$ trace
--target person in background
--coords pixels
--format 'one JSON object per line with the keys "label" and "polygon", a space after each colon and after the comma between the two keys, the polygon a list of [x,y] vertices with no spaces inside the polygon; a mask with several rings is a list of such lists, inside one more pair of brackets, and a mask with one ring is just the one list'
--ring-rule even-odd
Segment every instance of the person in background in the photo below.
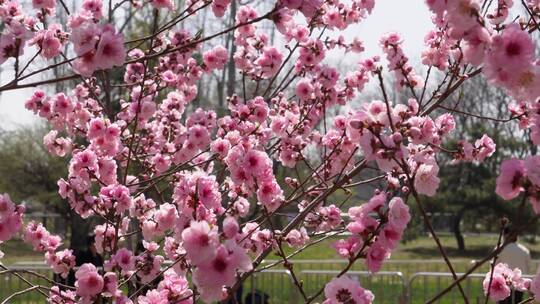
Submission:
{"label": "person in background", "polygon": [[245,296],[245,300],[244,304],[268,304],[269,302],[269,295],[261,291],[257,290],[256,290],[249,293]]}
{"label": "person in background", "polygon": [[[95,244],[95,234],[88,234],[86,242],[86,247],[84,250],[80,250],[75,252],[76,262],[76,268],[86,263],[90,263],[97,267],[102,267],[104,262],[102,257],[97,251]],[[71,270],[68,276],[66,284],[70,286],[74,286],[75,282],[75,271]]]}
{"label": "person in background", "polygon": [[[508,227],[505,227],[503,233],[504,241],[509,242],[507,246],[499,253],[497,263],[506,263],[509,267],[511,269],[519,268],[523,274],[531,274],[531,260],[530,251],[523,245],[519,243],[517,236],[512,236]],[[510,297],[504,300],[499,302],[499,304],[507,304],[520,303],[523,299],[523,292],[518,291],[514,291]]]}
{"label": "person in background", "polygon": [[103,258],[97,251],[95,244],[95,234],[89,234],[87,238],[87,245],[86,250],[81,251],[76,254],[76,265],[79,266],[86,263],[90,263],[99,268],[103,266]]}

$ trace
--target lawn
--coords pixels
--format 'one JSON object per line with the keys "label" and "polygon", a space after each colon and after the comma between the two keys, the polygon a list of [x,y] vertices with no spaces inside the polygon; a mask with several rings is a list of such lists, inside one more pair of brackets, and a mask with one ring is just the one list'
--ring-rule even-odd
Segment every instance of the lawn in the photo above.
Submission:
{"label": "lawn", "polygon": [[[402,277],[391,274],[368,277],[360,272],[356,273],[353,271],[364,271],[365,268],[361,260],[353,266],[351,276],[359,280],[364,287],[373,291],[377,298],[376,303],[398,303],[400,298],[406,294],[401,280],[407,284],[415,272],[447,272],[447,266],[442,262],[434,241],[428,237],[422,237],[415,240],[402,244],[396,249],[391,258],[383,267],[383,271],[402,272]],[[338,257],[333,249],[328,246],[337,239],[326,240],[321,244],[306,250],[294,258],[294,268],[303,282],[305,290],[310,294],[320,290],[329,279],[345,265],[346,261]],[[292,285],[288,276],[281,267],[276,267],[273,272],[260,274],[244,283],[244,294],[248,293],[253,286],[271,296],[270,303],[300,303],[300,296]],[[469,235],[465,237],[467,250],[463,252],[458,252],[455,240],[452,236],[441,236],[440,240],[458,272],[464,272],[470,265],[470,261],[484,257],[496,244],[496,236]],[[419,276],[412,281],[410,293],[412,299],[411,303],[422,303],[434,295],[452,281],[450,277],[431,277]],[[2,244],[1,250],[6,253],[2,261],[6,266],[17,262],[42,261],[42,255],[33,253],[29,246],[20,241],[12,241]],[[472,278],[465,282],[463,286],[467,293],[475,301],[482,298],[481,278]],[[16,280],[11,280],[9,285],[6,280],[0,290],[0,300],[13,290],[19,290],[24,287]],[[540,259],[540,244],[532,244],[523,242],[531,251],[533,259]],[[460,303],[458,292],[455,290],[439,303]],[[31,301],[16,301],[12,303],[32,303],[31,299],[35,299],[36,295],[26,298]],[[484,273],[489,268],[486,264],[479,273]],[[324,260],[320,262],[313,262],[307,260]],[[270,256],[269,260],[275,259],[275,256]],[[320,270],[327,272],[314,273]],[[293,251],[287,248],[288,253]]]}
{"label": "lawn", "polygon": [[[457,245],[454,237],[449,235],[442,235],[439,238],[447,254],[450,258],[470,260],[483,258],[496,246],[497,238],[495,235],[491,236],[473,234],[465,236],[466,250],[462,252],[458,251]],[[414,260],[441,259],[439,251],[434,240],[430,237],[421,237],[414,240],[403,243],[392,253],[392,260]],[[307,249],[295,257],[295,259],[338,259],[339,257],[334,250],[329,246],[338,239],[336,238],[324,241],[320,244]],[[533,244],[522,241],[521,243],[525,245],[531,252],[532,259],[540,259],[540,242]],[[293,252],[293,250],[286,250],[288,253]]]}
{"label": "lawn", "polygon": [[[449,257],[456,259],[471,260],[481,258],[485,256],[495,247],[497,240],[497,236],[475,235],[465,235],[466,250],[463,252],[458,251],[454,236],[444,235],[439,237]],[[433,239],[429,237],[421,237],[414,240],[401,244],[392,254],[392,260],[412,260],[441,259],[439,252]],[[9,265],[17,262],[38,261],[43,261],[43,255],[32,251],[31,247],[23,242],[18,240],[12,240],[1,245],[0,249],[6,254],[2,260],[5,265]],[[340,258],[330,246],[338,238],[333,238],[311,247],[294,257],[294,259],[304,259],[317,260],[336,259]],[[530,250],[533,259],[540,259],[540,242],[534,244],[521,241]],[[285,248],[288,254],[295,250]],[[272,259],[277,257],[268,257]]]}

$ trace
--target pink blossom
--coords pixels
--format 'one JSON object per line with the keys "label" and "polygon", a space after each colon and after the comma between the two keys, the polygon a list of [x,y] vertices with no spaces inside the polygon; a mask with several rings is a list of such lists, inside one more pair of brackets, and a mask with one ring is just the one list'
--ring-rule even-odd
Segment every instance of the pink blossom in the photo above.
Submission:
{"label": "pink blossom", "polygon": [[153,255],[151,250],[149,250],[146,248],[148,252],[140,256],[138,256],[136,268],[140,270],[136,273],[142,283],[147,283],[153,281],[160,272],[162,263],[164,262],[164,258],[160,255]]}
{"label": "pink blossom", "polygon": [[328,283],[326,285],[324,289],[324,293],[326,300],[322,303],[327,304],[354,303],[364,304],[368,304],[373,303],[374,299],[374,295],[368,290],[363,289],[358,282],[353,280],[347,276],[342,276],[333,279]]}
{"label": "pink blossom", "polygon": [[487,273],[483,283],[484,294],[489,294],[491,300],[498,301],[503,300],[509,297],[511,293],[512,282],[516,282],[520,280],[520,278],[515,278],[516,274],[519,275],[520,273],[515,273],[509,268],[507,264],[502,263],[498,263],[495,267],[492,275],[491,271]]}
{"label": "pink blossom", "polygon": [[118,280],[115,272],[107,272],[103,277],[104,285],[103,289],[102,294],[105,297],[115,297],[120,296],[122,292],[118,289]]}
{"label": "pink blossom", "polygon": [[211,145],[211,148],[212,152],[219,154],[221,157],[225,157],[228,153],[229,150],[231,146],[229,141],[222,139],[217,138]]}
{"label": "pink blossom", "polygon": [[28,243],[32,244],[34,250],[43,252],[46,251],[55,251],[61,244],[61,240],[59,236],[51,235],[41,223],[35,223],[34,221],[30,221],[25,228],[23,236],[23,240]]}
{"label": "pink blossom", "polygon": [[505,200],[510,200],[518,196],[523,189],[522,184],[521,186],[522,179],[525,175],[525,169],[524,162],[520,160],[513,158],[502,162],[500,175],[496,178],[496,187],[495,192]]}
{"label": "pink blossom", "polygon": [[71,38],[75,45],[75,52],[82,57],[74,61],[74,67],[78,73],[84,76],[90,76],[95,70],[102,69],[108,69],[117,66],[123,65],[126,52],[124,48],[124,39],[122,34],[116,32],[113,26],[108,24],[99,29],[95,24],[88,22],[83,22],[81,26],[76,27],[73,31]]}
{"label": "pink blossom", "polygon": [[47,298],[48,303],[53,304],[75,304],[77,303],[76,298],[76,293],[72,290],[60,290],[59,286],[52,286],[50,290],[48,300]]}
{"label": "pink blossom", "polygon": [[56,5],[56,1],[54,0],[32,0],[32,4],[34,9],[54,9]]}
{"label": "pink blossom", "polygon": [[9,195],[10,194],[5,193],[4,194],[0,194],[0,219],[5,219],[10,216],[14,211],[15,213],[15,205],[12,201]]}
{"label": "pink blossom", "polygon": [[535,48],[530,36],[524,31],[520,27],[517,23],[511,23],[501,34],[493,36],[491,47],[487,54],[486,59],[485,72],[487,77],[494,82],[503,84],[510,81],[515,77],[520,77],[521,73],[527,70],[531,65],[534,55]]}
{"label": "pink blossom", "polygon": [[271,212],[276,210],[282,203],[284,198],[283,197],[283,192],[282,190],[275,180],[266,180],[262,182],[257,191],[257,197],[262,204]]}
{"label": "pink blossom", "polygon": [[400,197],[395,197],[390,200],[389,205],[388,218],[389,222],[399,228],[404,229],[411,218],[409,211],[409,208],[403,201]]}
{"label": "pink blossom", "polygon": [[92,13],[92,16],[96,19],[100,19],[102,16],[102,9],[103,5],[102,0],[85,0],[82,5],[83,9]]}
{"label": "pink blossom", "polygon": [[45,259],[48,265],[52,268],[55,273],[60,274],[63,278],[67,278],[69,272],[75,265],[75,257],[73,254],[72,250],[68,249],[64,249],[63,251],[55,252],[57,253],[47,252],[45,254]]}
{"label": "pink blossom", "polygon": [[72,145],[71,140],[68,138],[61,137],[57,137],[58,132],[55,130],[51,130],[48,134],[44,136],[43,141],[44,146],[46,147],[50,154],[54,154],[61,157],[65,156],[71,149]]}
{"label": "pink blossom", "polygon": [[506,280],[503,276],[498,274],[494,274],[492,279],[491,288],[489,284],[490,277],[486,277],[483,284],[484,292],[486,295],[489,288],[490,292],[490,299],[494,301],[500,301],[505,299],[509,297],[511,293],[510,287],[506,284]]}
{"label": "pink blossom", "polygon": [[146,291],[148,292],[143,296],[139,296],[137,299],[138,303],[143,304],[167,304],[169,303],[166,290],[158,291],[160,290],[153,289],[153,290]]}
{"label": "pink blossom", "polygon": [[40,53],[45,59],[50,59],[59,55],[63,46],[67,40],[67,34],[62,31],[61,25],[57,24],[53,24],[49,26],[47,30],[40,30],[36,36],[30,41],[30,45],[36,45],[40,49]]}
{"label": "pink blossom", "polygon": [[268,157],[265,152],[254,150],[250,150],[244,157],[244,169],[248,171],[251,175],[258,176],[266,174],[265,170],[268,170],[271,166],[270,161]]}
{"label": "pink blossom", "polygon": [[540,295],[540,272],[538,269],[536,274],[530,283],[530,292],[532,292],[535,296]]}
{"label": "pink blossom", "polygon": [[75,274],[76,281],[75,284],[77,294],[82,297],[91,297],[96,295],[101,292],[104,286],[104,282],[103,277],[99,275],[97,270],[95,266],[91,264],[87,263],[82,265],[81,265]]}
{"label": "pink blossom", "polygon": [[193,275],[193,279],[201,291],[201,298],[208,302],[222,299],[223,295],[221,291],[223,286],[231,286],[235,283],[237,271],[242,272],[248,271],[252,268],[251,261],[245,251],[234,243],[229,241],[224,245],[220,245],[215,252],[215,257],[203,261],[197,268]]}
{"label": "pink blossom", "polygon": [[309,237],[305,228],[303,227],[299,229],[301,230],[294,229],[289,232],[285,237],[285,241],[290,245],[288,246],[299,248],[303,246],[309,239]]}
{"label": "pink blossom", "polygon": [[446,113],[436,118],[438,119],[435,120],[435,124],[442,134],[448,134],[454,130],[456,125],[454,118],[451,114],[447,113]]}
{"label": "pink blossom", "polygon": [[189,228],[186,228],[182,233],[183,246],[187,252],[187,256],[193,264],[197,265],[213,258],[216,253],[219,243],[217,231],[216,227],[211,228],[208,223],[203,221],[204,222],[192,222]]}
{"label": "pink blossom", "polygon": [[131,251],[125,248],[120,248],[116,253],[112,259],[122,270],[122,272],[127,272],[135,269],[135,261],[133,255]]}
{"label": "pink blossom", "polygon": [[214,0],[212,3],[212,10],[215,16],[218,17],[223,17],[226,10],[229,5],[230,5],[231,1],[232,0]]}
{"label": "pink blossom", "polygon": [[[227,0],[186,0],[184,12],[174,12],[176,0],[125,1],[107,11],[102,0],[82,0],[80,8],[69,12],[66,21],[56,0],[33,0],[29,11],[16,0],[0,0],[0,62],[15,66],[16,73],[1,86],[0,91],[63,81],[51,95],[37,89],[25,102],[25,108],[47,121],[52,130],[43,137],[44,149],[54,156],[67,157],[67,174],[58,180],[58,194],[79,217],[101,219],[93,225],[96,250],[106,258],[102,272],[88,263],[77,270],[75,289],[66,291],[52,284],[47,301],[56,304],[108,301],[118,303],[188,303],[226,300],[239,278],[254,267],[250,258],[263,259],[282,244],[300,249],[310,242],[310,235],[320,239],[345,230],[351,234],[331,245],[343,259],[363,258],[367,269],[376,273],[398,245],[412,216],[404,198],[411,194],[435,195],[440,183],[438,162],[447,154],[456,161],[483,162],[497,151],[495,142],[486,135],[469,142],[455,133],[459,116],[467,114],[440,103],[481,71],[491,84],[504,89],[512,99],[507,108],[517,127],[530,135],[533,144],[540,143],[540,63],[536,56],[531,22],[509,19],[514,0],[500,0],[485,8],[479,0],[427,0],[434,28],[425,35],[421,61],[427,67],[422,71],[415,69],[404,49],[405,38],[396,33],[385,33],[378,42],[385,56],[384,64],[379,56],[363,57],[343,76],[328,57],[332,54],[364,53],[364,43],[343,31],[366,18],[374,10],[375,0],[279,0],[269,12],[270,7]],[[74,268],[75,259],[70,249],[61,249],[63,238],[48,232],[44,225],[29,220],[22,231],[24,207],[13,203],[7,195],[0,195],[0,243],[22,232],[22,239],[40,253],[55,273],[65,276]],[[513,199],[523,191],[535,213],[540,213],[540,156],[503,161],[495,192],[505,199]],[[540,292],[540,280],[527,281],[519,270],[496,265],[489,294],[494,299],[505,298],[510,290]],[[326,303],[373,303],[373,295],[347,276],[333,279],[325,288]],[[348,207],[348,217],[342,217],[340,193],[365,183],[386,185],[367,201]],[[127,41],[122,32],[140,21],[146,5],[158,12],[155,33],[132,33]],[[210,30],[199,31],[194,18],[223,17],[232,3],[231,20],[217,20]],[[150,287],[132,300],[121,294],[130,279]],[[135,253],[126,248],[126,238],[141,231],[143,247]],[[298,215],[280,231],[273,218],[282,216],[298,207]],[[358,103],[364,96],[372,78],[381,98]],[[55,66],[78,74],[62,73],[55,79],[36,79]],[[525,0],[532,15],[540,13],[540,0]],[[482,112],[490,106],[469,113],[475,117],[492,116]],[[386,174],[372,178],[368,171],[375,168]],[[446,80],[428,76],[433,67]],[[318,35],[323,27],[336,31],[330,35]],[[386,73],[393,74],[395,87],[388,84]],[[234,63],[238,73],[225,70],[228,64]],[[165,258],[174,262],[170,268],[164,267]]]}
{"label": "pink blossom", "polygon": [[205,65],[207,70],[210,70],[219,69],[223,68],[226,63],[228,59],[228,51],[222,46],[218,46],[208,51],[203,54],[203,61]]}
{"label": "pink blossom", "polygon": [[301,100],[305,100],[311,98],[311,95],[313,91],[313,87],[311,85],[309,80],[307,79],[303,79],[299,81],[298,80],[296,87],[296,94]]}
{"label": "pink blossom", "polygon": [[352,236],[346,239],[341,239],[334,243],[332,246],[342,258],[349,258],[354,257],[354,256],[361,248],[363,243],[358,237]]}
{"label": "pink blossom", "polygon": [[440,180],[437,175],[438,175],[439,168],[435,162],[431,164],[421,164],[418,168],[415,175],[414,184],[415,188],[418,193],[423,194],[430,196],[436,195],[435,194],[439,185]]}
{"label": "pink blossom", "polygon": [[484,134],[482,137],[475,142],[475,147],[478,151],[477,156],[476,154],[476,159],[480,162],[484,161],[485,159],[486,158],[490,156],[494,153],[496,149],[496,145],[492,139],[488,136]]}
{"label": "pink blossom", "polygon": [[369,271],[375,273],[379,271],[385,259],[387,259],[390,255],[389,249],[384,247],[380,242],[375,242],[369,247],[366,258],[365,263]]}
{"label": "pink blossom", "polygon": [[235,218],[233,217],[226,217],[224,221],[223,222],[223,232],[226,238],[230,239],[235,237],[237,234],[239,230],[239,225]]}
{"label": "pink blossom", "polygon": [[171,270],[167,270],[164,274],[164,280],[161,281],[158,286],[158,290],[163,291],[163,290],[167,291],[167,296],[171,302],[171,300],[184,299],[181,301],[177,304],[193,304],[193,297],[188,296],[192,295],[192,291],[189,287],[189,283],[185,276],[179,275],[175,271]]}
{"label": "pink blossom", "polygon": [[273,47],[265,47],[263,50],[262,56],[258,58],[255,62],[256,65],[260,67],[261,71],[261,77],[268,78],[274,75],[278,71],[281,66],[283,60],[283,56],[277,48]]}
{"label": "pink blossom", "polygon": [[160,8],[166,8],[170,10],[174,10],[175,6],[174,5],[174,1],[170,0],[151,0],[150,2],[152,6],[159,9]]}
{"label": "pink blossom", "polygon": [[116,228],[111,225],[103,224],[101,225],[96,225],[94,229],[95,237],[95,246],[98,253],[102,253],[106,251],[112,251],[114,242],[116,238]]}
{"label": "pink blossom", "polygon": [[124,48],[124,38],[122,34],[116,32],[116,31],[112,25],[105,26],[101,35],[100,40],[97,47],[95,57],[95,64],[97,68],[102,69],[108,69],[114,66],[119,66],[123,64],[126,52]]}
{"label": "pink blossom", "polygon": [[526,157],[523,164],[525,168],[527,178],[535,185],[539,187],[540,187],[540,156],[536,155],[532,156]]}
{"label": "pink blossom", "polygon": [[107,208],[116,208],[117,212],[121,213],[127,210],[131,207],[132,201],[129,190],[128,188],[122,185],[111,185],[101,188],[100,193],[100,197]]}

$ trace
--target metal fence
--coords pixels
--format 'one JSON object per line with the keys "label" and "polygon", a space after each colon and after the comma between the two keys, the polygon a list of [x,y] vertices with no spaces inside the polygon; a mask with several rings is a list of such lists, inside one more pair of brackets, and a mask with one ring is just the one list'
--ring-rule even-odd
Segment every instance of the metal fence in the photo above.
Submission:
{"label": "metal fence", "polygon": [[[24,290],[30,286],[23,281],[25,280],[34,284],[48,286],[47,280],[39,277],[41,276],[53,280],[53,273],[49,266],[42,264],[36,264],[24,263],[24,265],[16,265],[7,267],[11,270],[17,271],[17,277],[12,273],[6,273],[0,270],[0,300],[2,301],[10,295],[18,291]],[[21,295],[8,303],[44,303],[44,296],[36,292],[30,292]]]}
{"label": "metal fence", "polygon": [[[283,303],[299,303],[298,293],[296,288],[293,284],[292,276],[288,270],[275,270],[271,269],[255,273],[242,285],[242,303],[270,303],[274,304]],[[264,298],[267,302],[263,301],[257,301],[256,297]]]}
{"label": "metal fence", "polygon": [[[420,273],[415,273],[409,278],[407,287],[408,293],[408,297],[410,303],[424,303],[428,300],[431,299],[448,286],[454,281],[452,273],[440,272],[418,272]],[[467,278],[461,282],[461,286],[470,303],[485,303],[485,297],[483,293],[482,283],[486,275],[482,273],[474,273],[467,276]],[[436,303],[458,303],[462,302],[462,296],[458,288],[454,288]],[[528,275],[522,275],[526,278],[531,278],[534,276]],[[459,277],[465,274],[463,273],[455,273]]]}
{"label": "metal fence", "polygon": [[[389,261],[385,264],[387,269],[374,274],[364,270],[356,270],[362,266],[355,266],[346,274],[351,278],[360,282],[363,287],[372,291],[375,296],[375,303],[424,303],[451,284],[453,280],[451,273],[443,271],[417,271],[423,269],[445,269],[439,260],[427,261],[408,260],[410,261]],[[290,272],[285,269],[267,269],[253,274],[243,285],[240,297],[243,303],[257,303],[256,298],[266,300],[268,304],[287,303],[294,304],[303,302],[302,298],[293,282]],[[318,261],[311,260],[293,261],[295,273],[301,281],[306,294],[312,295],[324,288],[325,284],[338,274],[343,267],[343,261],[324,260]],[[38,275],[53,279],[53,274],[49,267],[44,264],[36,263],[18,263],[8,268],[19,271],[22,278],[36,284],[48,285],[46,280],[42,279]],[[471,303],[484,303],[482,284],[485,274],[483,270],[468,276],[461,285]],[[12,293],[22,290],[28,287],[24,281],[12,275],[0,271],[0,302]],[[34,292],[22,295],[10,303],[44,303],[44,297],[38,293]],[[461,295],[456,287],[436,303],[462,303]],[[455,263],[457,269],[470,266],[470,262],[464,260],[461,264]],[[322,302],[323,294],[315,300]],[[271,265],[273,261],[265,261],[265,265]],[[401,268],[405,271],[396,271]]]}

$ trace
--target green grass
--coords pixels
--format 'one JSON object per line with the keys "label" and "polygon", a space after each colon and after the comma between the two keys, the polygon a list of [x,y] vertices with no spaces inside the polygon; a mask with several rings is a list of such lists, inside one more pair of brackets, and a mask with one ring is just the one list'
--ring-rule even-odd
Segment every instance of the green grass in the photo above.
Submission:
{"label": "green grass", "polygon": [[13,264],[17,262],[22,262],[43,261],[45,256],[41,253],[34,252],[31,245],[29,245],[20,240],[11,240],[1,244],[0,249],[5,255],[0,261],[5,265],[9,265]]}
{"label": "green grass", "polygon": [[[497,241],[497,237],[493,236],[470,235],[465,237],[466,250],[462,252],[458,250],[455,238],[451,236],[444,235],[439,238],[447,254],[450,258],[461,259],[480,259],[486,256],[496,245]],[[406,260],[417,259],[421,260],[432,259],[441,259],[441,256],[434,240],[430,237],[422,237],[399,245],[397,249],[392,254],[392,259],[399,260]],[[320,244],[307,249],[293,258],[297,259],[339,259],[339,255],[329,246],[339,238],[334,238],[324,241]],[[522,241],[519,241],[531,250],[531,255],[533,259],[540,259],[540,242],[533,244]],[[290,249],[286,249],[286,253],[291,253],[295,250]]]}
{"label": "green grass", "polygon": [[[466,250],[463,252],[458,251],[454,236],[440,236],[440,240],[450,258],[465,260],[479,259],[487,255],[495,246],[497,241],[496,237],[472,235],[465,237],[466,246]],[[392,260],[405,260],[416,259],[420,260],[433,259],[441,259],[439,252],[433,239],[429,237],[420,237],[420,238],[401,244],[392,254]],[[43,261],[43,254],[34,252],[30,246],[19,240],[12,240],[1,245],[0,248],[5,254],[2,263],[9,265],[17,262],[38,261]],[[332,238],[307,249],[293,258],[296,259],[315,259],[320,260],[340,258],[330,246],[330,245],[339,238]],[[540,242],[534,244],[523,242],[522,243],[531,250],[532,259],[540,259]],[[287,254],[295,250],[288,248],[284,248]],[[269,259],[274,259],[278,257],[270,255]]]}
{"label": "green grass", "polygon": [[[429,260],[441,260],[440,255],[433,239],[426,237],[422,237],[399,246],[393,253],[390,261],[383,265],[383,271],[399,271],[403,273],[404,279],[407,283],[413,273],[421,271],[440,272],[448,272],[447,266],[443,263]],[[342,260],[329,245],[338,239],[331,239],[306,250],[293,258],[299,262],[294,264],[294,268],[308,294],[312,294],[324,287],[325,283],[331,279],[332,274],[318,275],[302,273],[303,270],[323,270],[338,271],[346,264],[332,263],[303,263],[299,260],[324,260],[337,259]],[[470,265],[471,260],[480,259],[489,253],[496,244],[496,237],[471,235],[465,238],[466,248],[464,252],[458,251],[455,240],[452,236],[441,236],[440,240],[458,272],[464,272]],[[261,273],[244,284],[244,295],[251,291],[251,284],[255,283],[258,289],[270,295],[270,303],[302,303],[301,298],[285,273]],[[376,303],[398,303],[399,298],[405,294],[401,283],[397,277],[384,276],[358,277],[363,287],[371,290],[376,296]],[[418,277],[411,286],[412,303],[422,303],[433,296],[442,288],[450,284],[452,278],[430,278]],[[20,241],[12,241],[2,244],[1,249],[6,254],[1,263],[8,265],[18,262],[37,261],[43,261],[42,254],[34,253],[29,246]],[[471,299],[471,303],[476,303],[478,299],[482,299],[482,278],[471,278],[464,283],[463,287]],[[7,282],[0,276],[0,300],[4,299],[7,295],[14,291],[24,289],[26,285],[15,278]],[[35,292],[11,303],[43,303],[43,297]],[[449,294],[439,303],[462,303],[457,288]],[[531,251],[533,259],[540,259],[540,244],[532,244],[523,242]],[[360,261],[353,266],[350,270],[365,270],[364,264]],[[398,260],[417,260],[414,262],[402,263],[392,262]],[[478,273],[485,273],[489,266],[485,265]],[[286,248],[288,254],[294,250]],[[275,259],[276,255],[268,258]]]}

